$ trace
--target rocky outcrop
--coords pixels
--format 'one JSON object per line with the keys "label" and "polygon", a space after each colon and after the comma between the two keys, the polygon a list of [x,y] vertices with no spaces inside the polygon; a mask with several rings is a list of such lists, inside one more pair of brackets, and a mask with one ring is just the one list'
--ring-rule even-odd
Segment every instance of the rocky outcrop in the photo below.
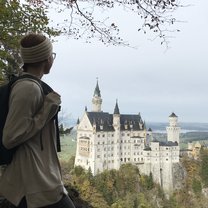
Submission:
{"label": "rocky outcrop", "polygon": [[186,171],[185,169],[181,163],[176,163],[174,164],[173,165],[173,170],[172,168],[173,173],[172,171],[173,175],[173,189],[175,190],[179,190],[183,188],[184,188],[185,184],[185,180],[187,173],[186,175]]}

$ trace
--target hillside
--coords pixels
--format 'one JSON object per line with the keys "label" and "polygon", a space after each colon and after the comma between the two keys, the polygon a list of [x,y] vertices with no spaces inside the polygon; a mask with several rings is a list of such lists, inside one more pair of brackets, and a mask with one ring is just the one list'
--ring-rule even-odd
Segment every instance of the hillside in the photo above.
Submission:
{"label": "hillside", "polygon": [[[181,161],[182,169],[184,172],[185,178],[181,179],[181,184],[180,189],[174,190],[176,191],[168,196],[164,194],[160,187],[154,183],[151,174],[149,176],[141,175],[137,167],[130,164],[122,165],[119,171],[113,170],[105,171],[93,177],[90,171],[85,171],[80,167],[73,168],[73,159],[66,163],[62,164],[65,184],[69,186],[69,191],[73,187],[80,195],[76,197],[83,200],[84,205],[79,207],[91,208],[89,207],[96,208],[207,208],[208,200],[208,172],[207,168],[208,156],[208,151],[206,150],[201,154],[201,158],[198,161],[187,158],[182,158]],[[76,200],[75,196],[74,200]]]}

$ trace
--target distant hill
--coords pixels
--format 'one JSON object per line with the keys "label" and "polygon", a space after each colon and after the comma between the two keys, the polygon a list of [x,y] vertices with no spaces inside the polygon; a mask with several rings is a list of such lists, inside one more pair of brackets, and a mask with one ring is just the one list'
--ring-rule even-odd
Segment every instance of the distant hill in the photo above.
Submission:
{"label": "distant hill", "polygon": [[[180,126],[182,131],[180,132],[194,132],[192,131],[199,132],[208,132],[208,123],[185,123],[181,122],[183,123],[179,123],[179,127]],[[147,122],[146,124],[147,128],[151,128],[153,132],[164,132],[166,131],[166,127],[170,124],[169,123],[151,122]]]}

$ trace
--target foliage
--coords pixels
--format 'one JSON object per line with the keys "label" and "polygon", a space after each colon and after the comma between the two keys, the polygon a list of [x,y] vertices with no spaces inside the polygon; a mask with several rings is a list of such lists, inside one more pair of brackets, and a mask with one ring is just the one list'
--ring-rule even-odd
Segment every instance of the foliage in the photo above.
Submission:
{"label": "foliage", "polygon": [[154,185],[152,173],[151,172],[149,176],[145,175],[142,175],[141,177],[141,181],[140,179],[142,187],[146,190],[150,190],[153,189]]}
{"label": "foliage", "polygon": [[74,174],[78,177],[82,175],[84,175],[85,171],[81,166],[76,166],[74,169]]}
{"label": "foliage", "polygon": [[195,194],[201,194],[202,190],[202,186],[200,180],[199,180],[195,178],[194,177],[192,184],[192,188]]}
{"label": "foliage", "polygon": [[202,181],[205,187],[208,187],[208,149],[202,149],[201,152],[201,175]]}
{"label": "foliage", "polygon": [[48,26],[49,20],[48,22],[47,11],[41,8],[37,8],[27,4],[20,3],[20,0],[0,0],[0,32],[1,30],[0,37],[0,82],[4,79],[9,77],[13,73],[19,73],[21,64],[21,59],[19,53],[19,42],[20,38],[28,32],[39,32],[46,33],[50,36],[56,36],[61,32],[57,30]]}
{"label": "foliage", "polygon": [[177,204],[176,198],[172,195],[169,200],[165,200],[166,203],[165,204],[163,208],[179,208],[179,206]]}
{"label": "foliage", "polygon": [[[137,30],[146,33],[147,31],[151,31],[157,35],[155,36],[161,38],[161,44],[166,42],[166,37],[171,30],[167,29],[177,21],[172,15],[175,10],[181,6],[177,0],[128,0],[124,1],[118,0],[110,1],[112,0],[94,0],[96,1],[86,0],[79,1],[75,0],[66,0],[60,1],[56,0],[52,2],[51,0],[26,0],[30,3],[36,6],[45,9],[53,9],[59,15],[63,14],[63,19],[56,22],[56,26],[64,33],[76,39],[85,38],[89,43],[92,38],[96,38],[105,44],[112,44],[117,45],[122,44],[126,45],[126,44],[119,34],[120,30],[118,25],[111,19],[106,14],[110,9],[117,8],[122,8],[126,11],[128,11],[137,16],[139,20],[142,20],[142,24],[138,21],[138,25],[136,25]],[[103,18],[99,17],[105,12],[106,12]]]}
{"label": "foliage", "polygon": [[[136,25],[137,30],[146,33],[147,31],[151,31],[157,35],[155,36],[161,38],[161,44],[168,43],[167,39],[170,25],[173,25],[177,20],[171,15],[175,10],[181,6],[177,0],[128,0],[124,1],[118,0],[113,1],[107,0],[94,0],[96,1],[86,0],[81,1],[73,0],[65,0],[61,1],[57,0],[53,1],[49,0],[28,0],[24,1],[16,0],[1,0],[0,3],[0,81],[1,84],[5,78],[9,78],[14,73],[19,73],[21,68],[21,58],[19,54],[18,44],[21,37],[30,31],[46,33],[50,36],[56,36],[60,34],[65,34],[76,39],[85,38],[88,43],[91,39],[96,38],[105,44],[121,45],[130,45],[121,38],[119,33],[120,31],[119,26],[105,14],[102,20],[101,18],[97,15],[114,8],[124,8],[125,11],[128,11],[142,19],[142,24]],[[56,18],[62,14],[63,18]],[[49,10],[52,11],[53,15],[49,14]]]}

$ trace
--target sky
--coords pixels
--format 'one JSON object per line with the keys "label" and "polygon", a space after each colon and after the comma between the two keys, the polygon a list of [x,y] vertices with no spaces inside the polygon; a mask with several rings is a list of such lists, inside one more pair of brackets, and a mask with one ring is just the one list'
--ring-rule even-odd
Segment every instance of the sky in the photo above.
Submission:
{"label": "sky", "polygon": [[208,19],[208,1],[204,0],[189,0],[188,3],[193,5],[179,10],[175,14],[181,22],[175,25],[181,32],[170,34],[175,37],[170,39],[169,49],[167,50],[162,46],[158,40],[152,41],[153,37],[152,34],[145,35],[138,33],[135,26],[139,22],[128,12],[121,12],[116,10],[111,17],[115,19],[115,23],[121,23],[122,36],[133,46],[137,46],[137,49],[129,47],[117,46],[106,46],[95,40],[90,44],[86,44],[85,40],[74,40],[69,37],[59,37],[54,44],[54,51],[57,55],[52,69],[49,75],[44,76],[43,80],[52,86],[54,90],[61,94],[63,115],[69,115],[69,119],[74,119],[81,118],[84,113],[85,106],[87,106],[88,111],[92,111],[92,99],[97,80],[98,79],[102,100],[102,110],[105,112],[113,113],[117,98],[119,108],[121,114],[136,114],[140,113],[143,119],[147,122],[167,122],[169,115],[173,112],[178,116],[179,122],[203,122],[208,123],[208,57],[208,29],[207,25]]}

